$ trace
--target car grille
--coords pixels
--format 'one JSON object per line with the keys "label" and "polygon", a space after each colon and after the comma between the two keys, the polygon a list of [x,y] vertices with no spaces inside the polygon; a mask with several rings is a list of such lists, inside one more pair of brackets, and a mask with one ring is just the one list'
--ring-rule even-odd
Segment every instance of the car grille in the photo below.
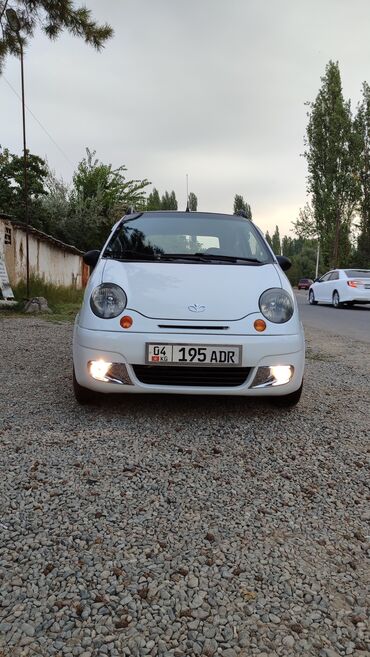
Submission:
{"label": "car grille", "polygon": [[246,380],[250,372],[250,368],[233,367],[206,367],[151,365],[132,365],[134,372],[138,380],[145,384],[154,385],[183,386],[216,387],[234,387],[242,385]]}

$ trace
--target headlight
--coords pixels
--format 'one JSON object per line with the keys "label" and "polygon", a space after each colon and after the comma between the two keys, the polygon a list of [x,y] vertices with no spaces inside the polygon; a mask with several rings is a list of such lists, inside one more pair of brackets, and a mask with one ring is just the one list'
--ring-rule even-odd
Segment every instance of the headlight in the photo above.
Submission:
{"label": "headlight", "polygon": [[259,303],[260,310],[264,317],[270,321],[276,323],[285,323],[292,317],[294,310],[293,302],[291,297],[285,290],[278,288],[272,288],[266,291],[260,296]]}
{"label": "headlight", "polygon": [[120,286],[112,283],[103,283],[95,288],[92,293],[90,299],[90,305],[94,314],[101,318],[108,319],[116,317],[122,313],[126,306],[127,300],[126,294]]}

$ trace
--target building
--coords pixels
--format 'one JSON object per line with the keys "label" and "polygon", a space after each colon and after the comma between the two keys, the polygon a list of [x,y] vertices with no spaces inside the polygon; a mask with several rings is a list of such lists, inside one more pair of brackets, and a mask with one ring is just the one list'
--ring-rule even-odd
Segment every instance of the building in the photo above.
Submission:
{"label": "building", "polygon": [[[29,227],[29,263],[30,277],[36,277],[54,285],[68,287],[81,288],[85,286],[89,275],[89,268],[83,261],[83,254],[80,250],[30,226]],[[0,212],[0,260],[4,262],[11,286],[26,280],[26,225],[13,219],[8,215]]]}

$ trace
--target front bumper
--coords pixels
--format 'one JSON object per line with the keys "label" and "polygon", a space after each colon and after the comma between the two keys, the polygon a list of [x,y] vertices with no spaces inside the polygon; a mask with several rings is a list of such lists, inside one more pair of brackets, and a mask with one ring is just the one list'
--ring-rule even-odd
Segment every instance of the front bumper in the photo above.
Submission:
{"label": "front bumper", "polygon": [[[271,396],[285,395],[297,390],[302,383],[305,355],[303,329],[299,334],[270,336],[264,335],[197,335],[186,333],[143,333],[93,330],[82,328],[76,324],[74,333],[73,356],[76,379],[80,385],[97,392],[108,393],[164,393],[169,394]],[[180,385],[162,385],[143,383],[135,373],[133,366],[145,365],[145,343],[157,341],[160,343],[171,342],[191,344],[234,345],[242,345],[242,360],[241,367],[248,369],[245,380],[238,386]],[[284,385],[262,388],[251,388],[259,367],[269,367],[288,364],[295,369],[290,381]],[[89,361],[102,359],[114,363],[124,364],[127,378],[123,384],[98,381],[92,378],[88,369]]]}

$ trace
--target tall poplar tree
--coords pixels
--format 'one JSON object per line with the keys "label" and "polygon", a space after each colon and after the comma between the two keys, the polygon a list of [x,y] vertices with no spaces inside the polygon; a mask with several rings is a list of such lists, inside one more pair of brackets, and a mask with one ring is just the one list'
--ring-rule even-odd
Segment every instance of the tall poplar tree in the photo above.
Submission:
{"label": "tall poplar tree", "polygon": [[281,254],[281,242],[280,238],[279,229],[277,225],[276,226],[275,231],[272,237],[272,248],[275,254],[277,255]]}
{"label": "tall poplar tree", "polygon": [[158,190],[154,187],[152,191],[149,195],[147,199],[146,208],[147,211],[157,211],[161,209],[161,201]]}
{"label": "tall poplar tree", "polygon": [[308,179],[307,192],[311,194],[317,233],[319,237],[325,266],[336,267],[347,264],[350,251],[350,227],[358,196],[359,187],[356,173],[357,155],[350,106],[343,97],[339,65],[330,61],[322,78],[322,85],[314,102],[309,105],[306,147],[305,155],[308,165]]}
{"label": "tall poplar tree", "polygon": [[189,208],[190,211],[197,211],[197,207],[198,203],[197,196],[192,191],[191,193],[190,191],[188,200]]}
{"label": "tall poplar tree", "polygon": [[245,201],[244,200],[243,196],[241,195],[236,194],[234,198],[234,202],[233,211],[234,214],[244,213],[248,219],[252,220],[252,213],[250,205]]}
{"label": "tall poplar tree", "polygon": [[358,239],[356,258],[356,265],[367,268],[370,267],[370,86],[365,82],[363,85],[363,97],[358,107],[354,123],[356,137],[358,150],[358,155],[360,192],[359,197],[360,233]]}

